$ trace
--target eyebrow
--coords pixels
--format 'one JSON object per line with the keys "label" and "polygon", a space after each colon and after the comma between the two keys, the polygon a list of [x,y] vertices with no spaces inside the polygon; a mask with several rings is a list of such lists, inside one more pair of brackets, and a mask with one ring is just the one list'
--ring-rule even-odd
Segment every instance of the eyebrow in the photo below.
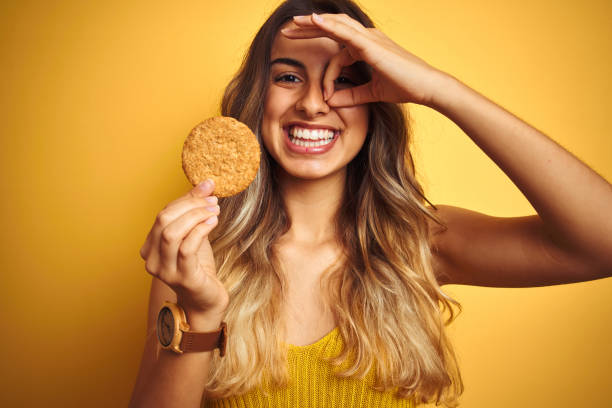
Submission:
{"label": "eyebrow", "polygon": [[270,67],[271,66],[275,64],[284,64],[296,67],[302,69],[306,69],[305,65],[301,62],[290,58],[277,58],[270,63]]}

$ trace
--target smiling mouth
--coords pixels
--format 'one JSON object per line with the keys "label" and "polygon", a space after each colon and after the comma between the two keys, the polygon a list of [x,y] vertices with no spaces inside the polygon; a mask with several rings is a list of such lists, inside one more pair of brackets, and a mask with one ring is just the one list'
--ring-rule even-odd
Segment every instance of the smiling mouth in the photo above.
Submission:
{"label": "smiling mouth", "polygon": [[307,147],[315,147],[327,145],[334,140],[335,136],[339,134],[340,131],[328,129],[309,129],[296,126],[291,126],[288,130],[288,134],[290,142],[298,146]]}

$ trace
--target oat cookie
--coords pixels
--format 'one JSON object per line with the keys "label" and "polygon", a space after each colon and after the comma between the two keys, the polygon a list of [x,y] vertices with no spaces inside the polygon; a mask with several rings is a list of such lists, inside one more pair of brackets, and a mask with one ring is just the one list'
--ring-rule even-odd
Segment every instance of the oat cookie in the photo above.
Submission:
{"label": "oat cookie", "polygon": [[213,194],[219,197],[227,197],[243,191],[254,179],[258,171],[260,158],[260,148],[256,137],[248,127],[234,118],[220,116],[210,118],[197,125],[186,138],[182,153],[182,167],[188,179],[194,186],[208,178],[214,179],[215,187]]}

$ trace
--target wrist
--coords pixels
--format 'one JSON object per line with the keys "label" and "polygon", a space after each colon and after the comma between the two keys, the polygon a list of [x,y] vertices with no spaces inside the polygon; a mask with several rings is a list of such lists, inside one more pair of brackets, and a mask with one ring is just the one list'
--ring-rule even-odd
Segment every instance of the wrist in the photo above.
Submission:
{"label": "wrist", "polygon": [[162,348],[181,354],[184,352],[200,352],[211,351],[218,347],[221,358],[225,353],[225,349],[227,341],[227,331],[225,323],[222,321],[223,315],[216,312],[197,313],[192,310],[190,315],[178,304],[166,301],[160,310],[157,321],[157,335]]}
{"label": "wrist", "polygon": [[456,78],[442,71],[436,69],[433,73],[430,80],[431,82],[433,90],[429,102],[425,105],[443,114],[450,109],[452,102],[454,99],[453,95],[456,95],[460,90],[460,88],[463,84]]}
{"label": "wrist", "polygon": [[200,332],[205,332],[217,330],[220,326],[225,316],[225,311],[204,311],[184,308],[186,319],[191,331]]}

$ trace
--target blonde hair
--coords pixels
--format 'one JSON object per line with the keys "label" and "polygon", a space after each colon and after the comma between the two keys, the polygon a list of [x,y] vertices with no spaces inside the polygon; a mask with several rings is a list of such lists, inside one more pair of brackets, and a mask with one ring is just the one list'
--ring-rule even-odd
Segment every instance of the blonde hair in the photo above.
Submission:
{"label": "blonde hair", "polygon": [[[338,241],[344,255],[326,275],[325,286],[345,346],[341,353],[329,361],[334,365],[346,367],[336,374],[342,377],[362,378],[375,367],[375,389],[380,391],[397,388],[397,396],[419,402],[435,402],[454,407],[463,387],[456,359],[444,327],[454,319],[459,304],[443,293],[433,273],[428,218],[440,223],[427,206],[428,202],[416,178],[413,160],[409,150],[410,134],[408,116],[399,105],[384,103],[370,104],[370,128],[364,146],[348,166],[343,202],[335,218]],[[225,319],[230,333],[225,357],[214,356],[205,390],[207,397],[218,398],[241,394],[261,384],[286,385],[288,381],[286,345],[282,342],[285,331],[282,315],[287,286],[281,265],[274,251],[274,244],[290,227],[275,175],[277,165],[264,148],[258,176],[248,189],[238,195],[220,200],[221,210],[218,224],[210,238],[217,264],[217,274],[229,292],[230,300]],[[283,3],[270,17],[257,34],[238,73],[228,86],[222,102],[222,114],[235,117],[250,126],[261,140],[259,130],[263,114],[262,97],[266,93],[271,43],[280,27],[294,15],[316,12],[345,13],[369,27],[373,26],[369,18],[351,1],[313,1],[295,0]],[[360,67],[367,76],[367,67]]]}

